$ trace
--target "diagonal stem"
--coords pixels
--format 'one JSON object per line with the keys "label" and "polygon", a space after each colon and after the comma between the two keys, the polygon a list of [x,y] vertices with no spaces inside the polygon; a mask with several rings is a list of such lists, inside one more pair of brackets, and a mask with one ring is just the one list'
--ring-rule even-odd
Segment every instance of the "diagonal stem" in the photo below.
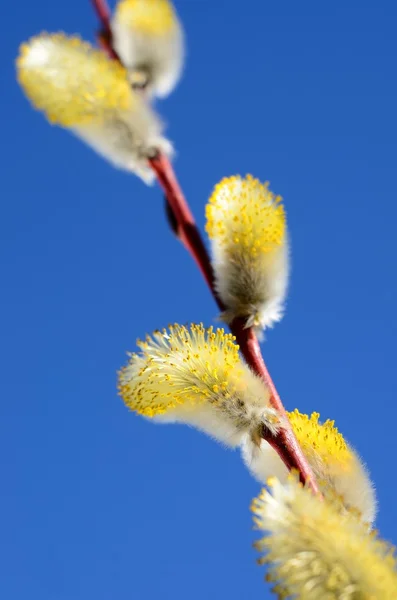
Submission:
{"label": "diagonal stem", "polygon": [[[192,256],[196,263],[210,289],[214,291],[214,277],[212,267],[203,241],[194,219],[193,215],[176,178],[174,171],[170,162],[164,154],[159,154],[148,161],[156,174],[159,183],[162,188],[167,199],[170,208],[178,225],[177,234],[179,238],[185,247]],[[223,311],[224,308],[216,295],[216,299]]]}
{"label": "diagonal stem", "polygon": [[111,27],[111,12],[106,0],[91,0],[94,10],[96,13],[101,26],[100,30],[97,35],[98,43],[110,58],[116,60],[121,61],[113,46],[113,37]]}
{"label": "diagonal stem", "polygon": [[[196,262],[219,307],[223,312],[225,308],[216,291],[213,271],[209,256],[193,216],[177,180],[171,163],[166,156],[159,154],[148,161],[156,174],[158,181],[164,192],[178,224],[178,234],[181,241]],[[270,403],[283,417],[287,417],[284,407],[263,359],[257,337],[253,329],[245,327],[242,320],[236,319],[231,323],[230,328],[248,365],[263,379],[270,393]],[[272,436],[264,430],[263,436],[277,452],[289,469],[294,468],[299,470],[301,481],[308,484],[315,493],[319,493],[312,470],[305,457],[291,428],[282,428],[276,436]]]}

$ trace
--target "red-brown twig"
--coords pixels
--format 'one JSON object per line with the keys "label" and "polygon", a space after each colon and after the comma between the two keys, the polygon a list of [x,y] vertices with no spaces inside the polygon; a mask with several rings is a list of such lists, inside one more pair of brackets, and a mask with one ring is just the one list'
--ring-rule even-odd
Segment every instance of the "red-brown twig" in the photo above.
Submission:
{"label": "red-brown twig", "polygon": [[[188,204],[180,187],[171,164],[166,156],[159,154],[148,161],[157,177],[158,181],[164,192],[175,223],[175,230],[180,240],[196,262],[220,309],[225,310],[223,304],[216,292],[213,269],[205,246]],[[258,340],[252,328],[245,328],[243,321],[237,319],[229,326],[248,365],[262,378],[270,392],[270,403],[279,413],[282,417],[286,417],[286,412],[265,364],[261,352]],[[273,436],[264,428],[263,437],[277,452],[288,469],[296,468],[299,472],[301,481],[311,487],[314,493],[319,493],[313,472],[304,455],[292,430],[289,426],[280,430],[279,434]],[[112,45],[112,34],[110,22],[110,12],[106,0],[91,0],[101,25],[101,30],[98,36],[98,41],[102,47],[112,59],[120,60]]]}
{"label": "red-brown twig", "polygon": [[111,59],[120,60],[113,46],[113,37],[110,23],[111,19],[111,13],[106,0],[91,0],[94,9],[98,17],[101,27],[97,35],[98,43]]}
{"label": "red-brown twig", "polygon": [[165,156],[160,154],[153,158],[149,162],[157,177],[159,183],[163,190],[178,225],[177,230],[177,235],[183,244],[194,259],[210,289],[214,289],[214,278],[211,264],[208,258],[208,254],[192,214],[177,180],[171,164]]}

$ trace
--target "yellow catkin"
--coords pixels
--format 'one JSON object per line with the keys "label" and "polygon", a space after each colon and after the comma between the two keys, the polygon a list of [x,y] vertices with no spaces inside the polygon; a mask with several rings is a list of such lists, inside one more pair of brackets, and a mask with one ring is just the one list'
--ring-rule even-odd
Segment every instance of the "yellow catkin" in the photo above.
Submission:
{"label": "yellow catkin", "polygon": [[127,78],[125,69],[115,61],[111,61],[100,51],[75,36],[69,37],[62,33],[56,34],[41,34],[21,46],[17,64],[18,79],[27,96],[35,107],[45,113],[49,121],[65,127],[79,126],[104,121],[111,112],[133,109],[134,99]]}
{"label": "yellow catkin", "polygon": [[138,341],[138,346],[141,350],[141,354],[132,354],[128,365],[119,372],[119,391],[126,405],[137,413],[149,417],[160,415],[181,404],[195,405],[208,401],[214,404],[227,398],[238,388],[241,371],[241,364],[235,338],[221,329],[214,331],[212,327],[206,329],[201,325],[192,324],[189,328],[177,324],[148,336],[145,341]]}
{"label": "yellow catkin", "polygon": [[248,174],[244,179],[239,176],[224,178],[215,188],[206,208],[206,215],[207,219],[206,230],[210,238],[218,243],[231,258],[238,253],[243,253],[253,258],[269,253],[278,248],[284,243],[286,234],[286,217],[281,197],[273,194],[268,187],[268,183],[262,183]]}
{"label": "yellow catkin", "polygon": [[291,476],[285,486],[273,478],[269,481],[270,492],[263,490],[260,496],[253,501],[252,510],[256,527],[266,532],[265,537],[255,544],[262,556],[259,563],[268,565],[267,580],[275,584],[273,591],[281,598],[294,598],[301,600],[395,600],[397,596],[397,578],[394,548],[379,539],[375,533],[369,534],[366,526],[357,519],[355,515],[341,510],[340,505],[332,500],[321,500],[299,484],[296,477]]}
{"label": "yellow catkin", "polygon": [[310,461],[314,455],[319,456],[325,465],[330,464],[336,464],[347,467],[353,459],[353,455],[342,435],[335,426],[334,420],[327,420],[323,424],[319,423],[320,413],[313,413],[309,416],[301,413],[296,409],[294,411],[287,413],[290,422],[302,449]]}
{"label": "yellow catkin", "polygon": [[138,33],[149,35],[162,35],[167,33],[175,26],[176,20],[176,16],[172,4],[167,0],[121,0],[118,4],[116,10],[116,18],[121,23],[130,28]]}

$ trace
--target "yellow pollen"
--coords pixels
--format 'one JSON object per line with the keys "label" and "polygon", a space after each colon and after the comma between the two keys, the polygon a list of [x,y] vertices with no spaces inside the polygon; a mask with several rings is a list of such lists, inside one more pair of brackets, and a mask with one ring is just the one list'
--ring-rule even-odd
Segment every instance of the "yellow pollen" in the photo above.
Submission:
{"label": "yellow pollen", "polygon": [[172,4],[167,0],[121,0],[118,4],[116,10],[116,18],[126,26],[139,33],[157,35],[162,35],[168,33],[176,25],[176,16]]}
{"label": "yellow pollen", "polygon": [[234,337],[221,329],[214,331],[212,327],[206,329],[201,325],[192,324],[189,328],[178,325],[171,325],[167,330],[157,331],[144,342],[138,340],[137,344],[141,351],[140,354],[131,354],[128,365],[119,372],[119,391],[126,405],[137,413],[151,417],[161,414],[180,405],[197,405],[208,401],[215,405],[221,402],[229,395],[235,393],[240,384],[242,372],[238,346],[234,342]]}
{"label": "yellow pollen", "polygon": [[250,256],[255,260],[262,255],[270,253],[284,243],[286,234],[286,216],[281,197],[273,194],[268,187],[268,183],[262,183],[248,174],[244,179],[239,176],[226,178],[216,185],[212,195],[206,207],[206,230],[210,238],[217,241],[232,258],[238,251]]}
{"label": "yellow pollen", "polygon": [[20,54],[16,62],[19,83],[35,108],[44,112],[50,122],[66,127],[70,127],[94,123],[103,122],[110,113],[129,110],[133,107],[134,97],[128,82],[125,69],[116,61],[109,60],[102,51],[96,49],[76,36],[69,37],[62,33],[50,35],[44,33],[21,45]]}
{"label": "yellow pollen", "polygon": [[287,413],[289,420],[297,438],[304,452],[310,460],[314,454],[319,455],[325,464],[335,463],[347,465],[354,458],[342,435],[335,426],[333,421],[327,419],[323,424],[319,423],[319,413],[314,413],[310,416],[300,413],[296,408],[294,411]]}

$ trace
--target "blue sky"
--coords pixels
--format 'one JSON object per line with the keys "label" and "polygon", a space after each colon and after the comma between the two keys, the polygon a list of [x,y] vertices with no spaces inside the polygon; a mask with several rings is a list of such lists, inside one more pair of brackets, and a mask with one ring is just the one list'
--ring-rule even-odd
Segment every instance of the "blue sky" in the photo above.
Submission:
{"label": "blue sky", "polygon": [[[0,462],[1,476],[0,595],[10,600],[85,600],[178,598],[244,600],[270,597],[251,545],[255,538],[248,506],[260,487],[245,470],[237,452],[228,451],[193,430],[179,426],[155,426],[129,413],[116,393],[116,373],[139,336],[172,322],[202,321],[211,325],[217,310],[190,258],[170,235],[164,220],[160,190],[113,169],[66,132],[49,126],[41,115],[32,111],[15,82],[13,62],[19,43],[40,30],[76,32],[91,40],[96,24],[88,1],[51,2],[22,0],[9,6],[0,41],[2,56],[2,193],[0,227],[1,310],[0,315]],[[174,95],[159,105],[177,150],[176,168],[201,228],[204,224],[204,204],[214,184],[225,175],[252,172],[285,198],[292,241],[293,271],[286,318],[270,334],[262,350],[287,408],[321,412],[322,418],[332,418],[368,464],[378,491],[380,510],[377,525],[385,537],[397,543],[395,466],[397,290],[396,195],[396,5],[392,0],[336,2],[180,0],[176,3],[187,31],[188,59],[185,77]]]}

